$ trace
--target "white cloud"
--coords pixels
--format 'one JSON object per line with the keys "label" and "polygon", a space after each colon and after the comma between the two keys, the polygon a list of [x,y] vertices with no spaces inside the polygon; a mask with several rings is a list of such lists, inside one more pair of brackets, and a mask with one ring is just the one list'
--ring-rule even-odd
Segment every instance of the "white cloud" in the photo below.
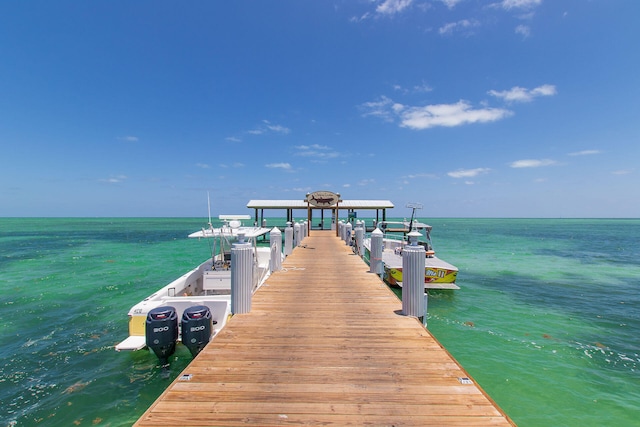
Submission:
{"label": "white cloud", "polygon": [[313,145],[303,145],[295,146],[296,149],[301,150],[329,150],[330,148],[329,146],[316,144],[311,144]]}
{"label": "white cloud", "polygon": [[410,174],[402,178],[411,179],[418,179],[422,178],[429,179],[437,179],[437,175],[428,173],[418,173],[414,174]]}
{"label": "white cloud", "polygon": [[467,32],[472,29],[477,27],[481,24],[476,20],[469,20],[466,19],[451,23],[448,23],[443,26],[439,28],[439,34],[442,35],[450,34],[454,32]]}
{"label": "white cloud", "polygon": [[362,186],[371,185],[376,183],[375,179],[363,179],[359,181],[357,185]]}
{"label": "white cloud", "polygon": [[207,164],[203,163],[197,163],[196,165],[197,167],[203,169],[207,169],[211,167]]}
{"label": "white cloud", "polygon": [[473,123],[481,123],[497,121],[512,115],[511,111],[505,109],[485,107],[477,109],[472,107],[467,101],[461,100],[454,104],[436,104],[417,107],[405,106],[396,102],[382,95],[380,101],[368,102],[361,105],[361,109],[365,110],[362,117],[374,116],[389,122],[400,119],[400,126],[418,130],[441,126],[446,127],[453,127]]}
{"label": "white cloud", "polygon": [[447,175],[453,178],[469,178],[488,173],[492,169],[488,168],[476,168],[474,169],[459,169],[455,171],[449,172],[448,171]]}
{"label": "white cloud", "polygon": [[369,18],[372,15],[368,12],[359,17],[355,16],[350,18],[350,22],[354,22],[357,23],[365,20]]}
{"label": "white cloud", "polygon": [[542,159],[538,160],[534,159],[526,159],[522,160],[513,161],[509,166],[513,168],[534,168],[548,166],[557,164],[557,162],[553,160],[549,159]]}
{"label": "white cloud", "polygon": [[398,110],[401,120],[401,126],[419,130],[440,126],[447,127],[453,127],[473,123],[483,123],[496,121],[507,117],[513,114],[511,111],[503,109],[484,107],[486,108],[474,109],[467,101],[461,100],[454,104],[443,104],[429,105],[421,107],[410,107],[402,110]]}
{"label": "white cloud", "polygon": [[270,130],[279,133],[288,134],[290,133],[290,129],[280,125],[271,125],[267,127]]}
{"label": "white cloud", "polygon": [[519,34],[526,38],[530,36],[531,34],[531,30],[529,26],[525,25],[518,25],[515,29],[515,33],[518,34]]}
{"label": "white cloud", "polygon": [[516,86],[508,90],[500,91],[492,90],[488,91],[489,95],[502,99],[507,102],[531,102],[534,98],[542,96],[552,96],[558,93],[554,85],[545,84],[530,90],[522,87]]}
{"label": "white cloud", "polygon": [[281,125],[276,125],[272,124],[267,120],[263,120],[267,127],[267,129],[273,132],[285,134],[289,134],[291,132],[290,129]]}
{"label": "white cloud", "polygon": [[443,3],[450,9],[454,8],[457,4],[461,2],[463,0],[441,0],[442,4]]}
{"label": "white cloud", "polygon": [[111,176],[110,178],[100,179],[101,182],[111,183],[112,184],[121,183],[128,178],[124,175],[117,175],[115,176]]}
{"label": "white cloud", "polygon": [[[293,192],[305,194],[311,191],[311,187],[295,187],[290,190],[291,191]],[[286,189],[285,191],[287,191]]]}
{"label": "white cloud", "polygon": [[312,157],[324,159],[334,158],[339,157],[339,153],[333,150],[328,146],[316,144],[306,145],[294,146],[299,151],[294,155],[299,156],[308,157]]}
{"label": "white cloud", "polygon": [[531,91],[534,96],[552,96],[557,94],[556,86],[552,85],[546,84],[540,86],[536,88]]}
{"label": "white cloud", "polygon": [[243,141],[239,138],[235,137],[229,137],[225,138],[226,141],[233,142],[239,142]]}
{"label": "white cloud", "polygon": [[291,170],[292,168],[292,166],[288,163],[285,162],[281,163],[274,163],[266,164],[265,167],[270,168],[287,170]]}
{"label": "white cloud", "polygon": [[632,173],[634,171],[630,169],[626,169],[628,170],[621,170],[613,171],[612,174],[617,175],[627,175]]}
{"label": "white cloud", "polygon": [[420,84],[422,85],[416,85],[413,87],[413,91],[416,93],[427,93],[433,91],[433,88],[424,83]]}
{"label": "white cloud", "polygon": [[576,152],[568,153],[569,156],[579,156],[592,155],[599,154],[602,152],[599,150],[584,150]]}
{"label": "white cloud", "polygon": [[392,15],[401,12],[412,4],[413,0],[385,0],[380,4],[376,8],[376,12],[380,14],[387,15]]}
{"label": "white cloud", "polygon": [[[283,134],[288,134],[292,131],[290,129],[284,126],[276,124],[272,124],[269,120],[263,120],[264,125],[260,125],[260,126],[254,129],[247,131],[248,134],[255,135],[259,135],[266,134],[272,132]],[[228,137],[227,140],[231,140]]]}
{"label": "white cloud", "polygon": [[123,137],[118,137],[118,139],[123,141],[130,142],[135,142],[139,141],[139,138],[135,136],[125,136]]}
{"label": "white cloud", "polygon": [[542,3],[542,0],[503,0],[495,5],[507,10],[516,9],[529,9],[534,8],[538,6]]}
{"label": "white cloud", "polygon": [[245,166],[244,164],[239,162],[236,162],[230,165],[222,163],[218,165],[218,167],[223,168],[227,168],[231,167],[236,168],[241,168]]}
{"label": "white cloud", "polygon": [[[369,3],[378,3],[375,9],[375,12],[367,11],[359,17],[355,16],[350,18],[350,22],[354,22],[356,23],[381,16],[392,16],[401,12],[408,8],[413,4],[413,0],[384,0],[380,2],[373,0]],[[418,7],[422,9],[429,7],[424,4],[419,4]]]}
{"label": "white cloud", "polygon": [[375,101],[367,102],[361,105],[361,108],[366,111],[363,115],[364,117],[371,116],[378,117],[386,121],[393,121],[392,109],[393,102],[391,99],[385,96],[381,96],[379,101]]}
{"label": "white cloud", "polygon": [[403,86],[399,85],[394,85],[393,88],[396,91],[398,91],[404,94],[415,93],[428,93],[434,90],[433,89],[433,88],[423,82],[423,83],[419,85],[415,85],[411,88],[404,88]]}

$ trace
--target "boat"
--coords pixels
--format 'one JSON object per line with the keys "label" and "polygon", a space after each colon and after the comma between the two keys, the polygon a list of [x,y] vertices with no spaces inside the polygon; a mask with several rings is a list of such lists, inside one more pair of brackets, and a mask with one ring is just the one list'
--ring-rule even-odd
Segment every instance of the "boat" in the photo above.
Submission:
{"label": "boat", "polygon": [[[403,249],[408,243],[408,234],[412,232],[421,233],[417,243],[425,248],[425,289],[459,289],[456,283],[458,268],[436,256],[431,240],[431,226],[414,219],[416,209],[422,207],[417,204],[412,204],[413,210],[410,221],[380,221],[376,227],[383,232],[383,243],[382,260],[384,268],[383,279],[388,285],[395,287],[402,287],[402,276],[403,264],[402,253]],[[365,261],[369,262],[371,251],[371,240],[370,235],[363,240],[364,254]]]}
{"label": "boat", "polygon": [[[212,256],[190,271],[156,291],[133,306],[128,312],[129,322],[129,337],[115,346],[116,351],[133,351],[151,348],[165,365],[168,356],[172,354],[178,341],[184,343],[194,356],[223,328],[231,314],[231,249],[234,242],[252,243],[253,249],[253,292],[259,288],[270,275],[271,248],[267,245],[258,245],[259,239],[271,231],[264,227],[244,226],[242,221],[251,219],[250,215],[219,215],[222,226],[214,229],[210,221],[208,227],[196,232],[189,234],[188,238],[203,238],[212,239],[211,250]],[[185,341],[185,335],[196,332],[200,335]]]}

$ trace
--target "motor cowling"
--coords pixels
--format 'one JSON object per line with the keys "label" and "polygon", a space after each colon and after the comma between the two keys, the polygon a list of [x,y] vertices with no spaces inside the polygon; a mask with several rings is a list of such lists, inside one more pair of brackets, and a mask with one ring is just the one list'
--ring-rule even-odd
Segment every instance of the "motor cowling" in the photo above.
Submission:
{"label": "motor cowling", "polygon": [[209,341],[212,334],[212,315],[209,308],[202,305],[190,307],[184,310],[181,322],[182,338],[182,342],[190,351],[194,358],[206,345]]}
{"label": "motor cowling", "polygon": [[163,367],[168,365],[168,358],[175,352],[178,335],[178,326],[177,313],[175,308],[170,306],[157,307],[149,311],[147,315],[145,334],[147,346],[155,353]]}

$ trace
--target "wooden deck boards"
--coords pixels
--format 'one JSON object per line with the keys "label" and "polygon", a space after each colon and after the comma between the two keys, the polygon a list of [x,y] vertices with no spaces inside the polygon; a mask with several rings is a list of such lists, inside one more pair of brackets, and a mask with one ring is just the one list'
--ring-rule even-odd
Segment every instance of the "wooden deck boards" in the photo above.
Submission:
{"label": "wooden deck boards", "polygon": [[170,386],[137,422],[136,426],[328,425],[423,426],[513,425],[511,421],[477,385],[461,384],[458,378],[469,376],[417,320],[401,315],[402,304],[376,275],[368,273],[368,266],[330,231],[314,231],[283,263],[283,270],[272,275],[253,297],[251,313],[233,316],[225,327],[182,374],[192,374],[189,381],[176,380]]}

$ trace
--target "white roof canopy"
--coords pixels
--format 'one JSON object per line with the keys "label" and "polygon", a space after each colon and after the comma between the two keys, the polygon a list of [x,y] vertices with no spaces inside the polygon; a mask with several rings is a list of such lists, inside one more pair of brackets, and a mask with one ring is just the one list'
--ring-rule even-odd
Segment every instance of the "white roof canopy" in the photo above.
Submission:
{"label": "white roof canopy", "polygon": [[[306,209],[309,207],[313,209],[332,209],[336,206],[322,207],[309,206],[308,201],[300,199],[302,200],[250,200],[247,205],[248,208],[253,209]],[[388,200],[343,200],[338,203],[338,209],[365,209],[374,210],[395,208],[392,202]]]}

